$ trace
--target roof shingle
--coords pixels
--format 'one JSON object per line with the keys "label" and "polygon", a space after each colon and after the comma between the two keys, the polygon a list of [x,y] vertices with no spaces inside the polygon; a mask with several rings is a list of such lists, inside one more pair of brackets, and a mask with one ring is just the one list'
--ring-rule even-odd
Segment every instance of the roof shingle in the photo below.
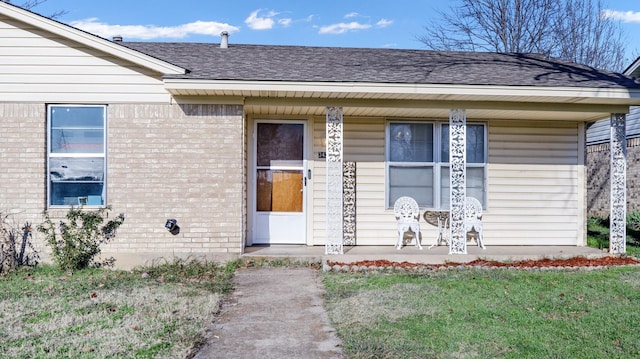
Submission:
{"label": "roof shingle", "polygon": [[532,54],[515,54],[480,52],[464,52],[386,49],[231,44],[228,48],[220,48],[217,44],[195,43],[121,42],[122,45],[190,70],[187,74],[166,77],[199,80],[280,81],[303,82],[339,82],[372,83],[482,85],[562,87],[621,88],[640,88],[640,82],[624,75],[595,69],[590,67]]}

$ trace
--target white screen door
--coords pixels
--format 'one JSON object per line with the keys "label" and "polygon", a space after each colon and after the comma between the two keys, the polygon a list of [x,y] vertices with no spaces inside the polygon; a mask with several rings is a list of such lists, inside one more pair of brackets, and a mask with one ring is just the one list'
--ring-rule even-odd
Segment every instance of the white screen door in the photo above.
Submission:
{"label": "white screen door", "polygon": [[255,150],[254,173],[253,235],[252,244],[306,244],[306,234],[305,200],[306,186],[304,153],[305,143],[305,124],[298,122],[280,122],[256,122],[255,127],[254,146]]}

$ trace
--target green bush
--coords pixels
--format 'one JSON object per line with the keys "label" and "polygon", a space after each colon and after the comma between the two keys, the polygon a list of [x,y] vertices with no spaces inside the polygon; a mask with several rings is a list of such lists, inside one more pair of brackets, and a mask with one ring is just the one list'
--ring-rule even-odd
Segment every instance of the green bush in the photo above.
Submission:
{"label": "green bush", "polygon": [[115,259],[110,258],[98,263],[95,258],[101,253],[101,245],[107,243],[115,237],[117,229],[124,221],[124,214],[120,214],[115,218],[105,222],[111,209],[107,207],[92,211],[86,211],[81,207],[71,207],[66,214],[66,221],[61,220],[58,226],[54,224],[47,211],[43,211],[44,222],[37,227],[38,231],[44,234],[46,243],[52,250],[54,261],[61,270],[72,270],[83,269],[91,266],[96,267],[113,265]]}
{"label": "green bush", "polygon": [[587,223],[588,246],[595,247],[601,249],[609,247],[609,223],[608,219],[599,218],[595,217],[589,217]]}
{"label": "green bush", "polygon": [[632,211],[628,213],[627,214],[627,219],[626,217],[627,226],[628,228],[636,231],[640,231],[640,211]]}
{"label": "green bush", "polygon": [[[590,217],[587,222],[588,234],[588,245],[597,248],[605,248],[609,247],[609,234],[610,222],[608,218],[602,218]],[[626,220],[626,241],[627,253],[633,255],[640,253],[640,212],[636,211],[631,211],[627,213]]]}

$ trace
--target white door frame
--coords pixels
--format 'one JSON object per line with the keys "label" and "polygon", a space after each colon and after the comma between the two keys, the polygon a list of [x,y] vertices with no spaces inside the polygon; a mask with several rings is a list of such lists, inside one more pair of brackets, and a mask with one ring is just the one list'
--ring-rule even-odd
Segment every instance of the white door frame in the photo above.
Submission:
{"label": "white door frame", "polygon": [[[251,121],[251,128],[249,172],[249,188],[250,208],[248,208],[249,220],[248,226],[250,230],[247,240],[247,245],[264,244],[307,244],[307,202],[309,183],[308,150],[309,128],[307,120],[293,119],[256,118]],[[302,166],[284,167],[278,169],[285,169],[301,170],[304,183],[302,187],[302,212],[257,212],[257,128],[259,123],[288,124],[303,124],[303,157]],[[277,235],[282,228],[288,228],[287,234],[292,234],[288,239],[286,236],[270,238]],[[263,233],[267,228],[260,228],[264,226],[268,226],[268,236]],[[293,229],[297,230],[297,234],[292,233]]]}

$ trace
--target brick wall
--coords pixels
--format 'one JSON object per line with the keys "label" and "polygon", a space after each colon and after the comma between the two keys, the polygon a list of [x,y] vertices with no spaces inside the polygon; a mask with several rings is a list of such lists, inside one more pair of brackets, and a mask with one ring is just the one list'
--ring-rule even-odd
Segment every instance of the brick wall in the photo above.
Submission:
{"label": "brick wall", "polygon": [[[587,177],[588,185],[588,197],[587,204],[588,216],[608,218],[610,211],[610,187],[609,183],[610,169],[610,152],[608,143],[593,145],[587,147],[587,163],[588,173]],[[635,138],[627,140],[627,211],[640,210],[640,138]]]}
{"label": "brick wall", "polygon": [[[107,200],[115,213],[125,213],[126,219],[114,241],[105,247],[103,253],[117,257],[117,266],[126,267],[146,263],[156,258],[187,257],[202,257],[226,259],[239,255],[242,251],[245,232],[244,217],[244,123],[242,105],[191,105],[163,104],[143,105],[113,104],[108,106]],[[0,128],[2,139],[0,146],[0,158],[3,168],[0,174],[0,210],[17,212],[19,219],[40,223],[42,210],[46,208],[46,146],[46,107],[41,105],[0,105]],[[173,235],[164,228],[166,219],[176,219],[181,229],[179,235]],[[64,216],[65,210],[50,211],[54,217]],[[41,238],[36,238],[42,248]]]}
{"label": "brick wall", "polygon": [[[22,226],[26,220],[33,224],[38,224],[42,222],[42,212],[45,207],[46,183],[44,179],[46,165],[45,160],[46,149],[45,145],[46,131],[46,107],[42,104],[0,104],[0,213],[4,215],[9,214],[9,218],[15,226]],[[44,250],[42,243],[38,241],[36,245],[37,249]]]}

